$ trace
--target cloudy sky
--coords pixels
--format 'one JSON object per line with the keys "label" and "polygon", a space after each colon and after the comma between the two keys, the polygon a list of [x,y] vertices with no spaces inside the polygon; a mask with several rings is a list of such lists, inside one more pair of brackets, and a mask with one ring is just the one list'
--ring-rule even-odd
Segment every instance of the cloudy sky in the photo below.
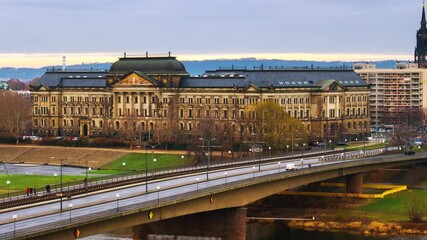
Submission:
{"label": "cloudy sky", "polygon": [[412,59],[415,45],[415,34],[420,25],[422,0],[244,0],[77,0],[0,0],[0,67],[9,66],[41,66],[61,63],[62,56],[66,55],[69,63],[113,61],[126,52],[130,55],[140,55],[146,52],[160,54],[169,52],[183,60],[200,59],[250,57],[267,58],[333,60]]}

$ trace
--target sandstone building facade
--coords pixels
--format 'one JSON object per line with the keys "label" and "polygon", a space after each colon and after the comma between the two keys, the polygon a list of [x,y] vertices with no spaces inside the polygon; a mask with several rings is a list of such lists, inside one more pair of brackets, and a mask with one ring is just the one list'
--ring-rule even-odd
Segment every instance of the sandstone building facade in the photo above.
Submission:
{"label": "sandstone building facade", "polygon": [[195,130],[208,119],[214,121],[216,130],[231,132],[234,136],[243,135],[246,140],[255,131],[249,122],[244,120],[254,118],[254,109],[258,103],[272,101],[281,106],[286,113],[302,122],[310,137],[309,141],[343,141],[357,138],[362,139],[370,133],[370,118],[369,113],[370,91],[368,86],[353,70],[337,69],[302,69],[262,68],[250,70],[246,69],[235,69],[207,71],[202,76],[190,76],[181,62],[172,56],[156,57],[129,57],[125,56],[113,64],[109,71],[48,71],[32,86],[33,112],[33,123],[34,133],[43,136],[117,136],[126,129],[136,139],[161,141],[172,130],[183,136],[197,134]]}

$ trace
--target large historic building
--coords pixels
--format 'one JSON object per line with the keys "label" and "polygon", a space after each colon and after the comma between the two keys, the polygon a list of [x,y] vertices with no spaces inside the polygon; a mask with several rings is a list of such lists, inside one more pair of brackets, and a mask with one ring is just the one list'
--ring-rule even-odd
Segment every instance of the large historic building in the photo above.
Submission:
{"label": "large historic building", "polygon": [[[183,136],[194,134],[195,128],[208,119],[214,121],[216,130],[230,131],[236,135],[243,134],[247,140],[252,131],[250,123],[243,120],[253,118],[256,104],[267,101],[273,101],[282,107],[291,117],[301,120],[305,129],[309,132],[311,140],[324,141],[322,140],[342,141],[346,139],[366,137],[370,133],[369,100],[370,91],[367,84],[352,70],[336,69],[295,69],[289,70],[278,68],[248,70],[238,69],[207,71],[203,76],[190,76],[182,63],[174,57],[147,57],[123,57],[113,64],[109,71],[76,71],[52,70],[45,73],[32,87],[32,93],[34,117],[33,121],[34,133],[43,136],[114,136],[126,129],[134,129],[127,132],[136,138],[160,140],[172,129]],[[232,127],[225,129],[230,123]]]}

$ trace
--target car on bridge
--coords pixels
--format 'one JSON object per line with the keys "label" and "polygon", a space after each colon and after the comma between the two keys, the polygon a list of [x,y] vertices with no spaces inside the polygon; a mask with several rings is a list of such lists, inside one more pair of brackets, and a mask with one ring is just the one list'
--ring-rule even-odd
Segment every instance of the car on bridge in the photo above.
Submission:
{"label": "car on bridge", "polygon": [[411,149],[407,149],[406,151],[405,149],[404,155],[415,155],[415,151],[414,151]]}

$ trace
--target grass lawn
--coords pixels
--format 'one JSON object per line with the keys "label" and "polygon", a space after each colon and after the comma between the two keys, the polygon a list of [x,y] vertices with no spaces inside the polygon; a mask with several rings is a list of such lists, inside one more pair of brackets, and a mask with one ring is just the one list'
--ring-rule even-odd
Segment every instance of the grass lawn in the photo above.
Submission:
{"label": "grass lawn", "polygon": [[[55,177],[54,176],[32,175],[14,175],[0,174],[0,193],[8,193],[8,187],[6,183],[7,181],[11,181],[9,187],[10,192],[21,191],[24,193],[27,187],[44,188],[48,184],[52,185],[59,184],[60,180],[59,176]],[[63,175],[63,183],[71,182],[76,181],[83,181],[84,176],[71,176]]]}
{"label": "grass lawn", "polygon": [[410,221],[406,214],[405,199],[407,199],[412,192],[414,192],[422,198],[420,199],[427,199],[427,190],[409,190],[401,192],[391,195],[389,195],[382,199],[374,199],[370,200],[362,206],[346,210],[341,210],[337,212],[336,218],[339,218],[343,216],[351,216],[355,218],[367,218],[376,221],[384,222],[387,221],[393,221],[397,222],[404,221]]}
{"label": "grass lawn", "polygon": [[[107,164],[103,166],[97,171],[92,171],[91,174],[98,174],[96,173],[104,174],[108,174],[110,170],[116,173],[122,173],[130,171],[145,171],[146,165],[147,163],[148,171],[151,171],[160,169],[164,169],[186,165],[192,165],[194,160],[186,156],[182,160],[181,155],[167,154],[154,154],[153,157],[151,153],[146,154],[144,153],[132,153],[127,155],[126,155],[121,158]],[[153,159],[157,159],[154,163]]]}

